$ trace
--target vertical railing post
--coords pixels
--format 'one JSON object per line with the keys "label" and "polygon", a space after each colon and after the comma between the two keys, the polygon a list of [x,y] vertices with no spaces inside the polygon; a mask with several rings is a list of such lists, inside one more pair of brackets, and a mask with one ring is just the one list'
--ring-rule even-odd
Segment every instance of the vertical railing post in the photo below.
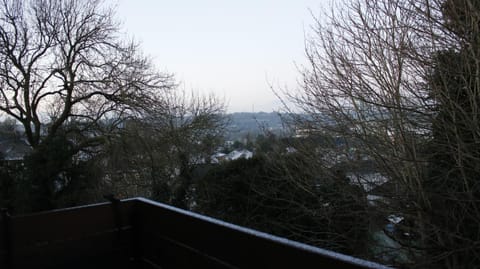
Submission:
{"label": "vertical railing post", "polygon": [[114,197],[114,195],[104,195],[104,198],[111,202],[113,214],[113,216],[117,232],[117,236],[116,240],[118,240],[113,244],[119,243],[121,238],[122,223],[121,220],[120,204],[121,202],[120,200]]}
{"label": "vertical railing post", "polygon": [[3,224],[2,231],[0,231],[2,234],[3,239],[1,243],[4,245],[5,251],[5,263],[4,261],[5,268],[9,269],[13,268],[12,265],[12,251],[11,230],[11,217],[8,211],[8,209],[2,208],[1,210],[0,208],[1,214],[0,212]]}
{"label": "vertical railing post", "polygon": [[142,255],[143,251],[142,247],[141,230],[141,220],[140,211],[139,207],[140,207],[142,202],[138,200],[136,200],[134,206],[132,214],[129,216],[131,219],[132,226],[131,247],[131,256],[133,260],[133,261],[137,266],[137,267],[141,268],[142,264]]}

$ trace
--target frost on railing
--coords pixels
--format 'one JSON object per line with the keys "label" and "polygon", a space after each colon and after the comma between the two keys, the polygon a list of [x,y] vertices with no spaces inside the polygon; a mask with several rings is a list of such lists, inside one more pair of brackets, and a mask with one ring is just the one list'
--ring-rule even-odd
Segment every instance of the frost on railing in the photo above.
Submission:
{"label": "frost on railing", "polygon": [[45,212],[28,215],[10,217],[4,212],[0,226],[0,268],[190,268],[194,267],[201,268],[387,268],[381,265],[270,235],[141,198],[118,201],[111,198],[112,202]]}

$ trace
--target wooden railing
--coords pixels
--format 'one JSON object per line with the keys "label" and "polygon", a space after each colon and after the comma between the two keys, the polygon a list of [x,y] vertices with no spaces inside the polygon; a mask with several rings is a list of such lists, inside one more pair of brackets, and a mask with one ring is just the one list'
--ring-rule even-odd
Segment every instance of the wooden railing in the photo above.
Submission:
{"label": "wooden railing", "polygon": [[246,268],[387,268],[381,265],[277,237],[141,198],[120,201],[11,217],[4,211],[0,223],[0,268],[16,269],[21,268]]}

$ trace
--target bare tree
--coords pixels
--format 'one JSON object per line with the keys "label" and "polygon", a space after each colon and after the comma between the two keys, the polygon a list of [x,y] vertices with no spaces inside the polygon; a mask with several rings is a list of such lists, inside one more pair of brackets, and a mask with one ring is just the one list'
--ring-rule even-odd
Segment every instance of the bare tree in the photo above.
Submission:
{"label": "bare tree", "polygon": [[[367,1],[359,0],[346,3],[340,7],[335,8],[325,21],[318,21],[313,28],[314,34],[307,42],[306,52],[310,65],[302,71],[303,83],[299,94],[290,93],[290,97],[308,117],[299,124],[314,134],[320,134],[332,137],[332,146],[322,147],[328,163],[348,175],[352,183],[364,186],[365,195],[388,180],[391,187],[389,194],[391,201],[372,211],[371,231],[382,230],[384,224],[380,215],[384,219],[390,214],[400,214],[407,219],[421,220],[425,218],[422,207],[428,200],[423,189],[426,157],[420,153],[431,132],[432,106],[423,67],[418,65],[419,61],[428,59],[417,57],[419,47],[427,43],[411,29],[419,29],[418,13],[412,12],[413,6],[407,1]],[[434,51],[431,47],[422,47],[422,56]],[[415,252],[418,245],[410,244],[407,251]],[[395,259],[385,262],[395,263]]]}
{"label": "bare tree", "polygon": [[480,66],[480,6],[478,1],[462,0],[447,0],[436,4],[442,15],[436,22],[445,30],[445,34],[435,38],[442,41],[451,41],[445,46],[436,52],[429,85],[435,102],[435,116],[432,123],[432,138],[429,149],[429,168],[425,183],[429,198],[430,219],[427,228],[430,233],[429,252],[433,261],[447,268],[472,268],[477,266],[480,260],[480,252],[478,246],[480,239],[480,232],[470,223],[478,223],[480,219],[478,177],[480,173],[480,150],[478,146],[480,141],[480,122],[478,118],[480,106]]}
{"label": "bare tree", "polygon": [[152,122],[157,126],[153,127],[160,139],[158,142],[168,145],[167,156],[169,167],[173,168],[175,176],[173,181],[169,182],[172,192],[169,202],[176,206],[187,208],[189,207],[189,200],[188,193],[194,179],[193,172],[196,166],[210,163],[210,158],[218,147],[222,145],[223,139],[228,122],[227,118],[225,114],[226,109],[223,102],[213,95],[207,96],[198,96],[193,93],[189,96],[184,90],[179,92],[169,94],[163,99],[167,101],[167,110],[153,115]]}
{"label": "bare tree", "polygon": [[33,151],[25,160],[28,188],[24,190],[32,208],[24,210],[40,210],[54,207],[57,196],[70,187],[84,181],[77,170],[81,161],[83,168],[86,160],[97,154],[104,142],[129,118],[145,114],[149,108],[160,101],[159,94],[174,87],[172,76],[157,72],[146,57],[141,54],[136,43],[125,39],[120,32],[119,25],[114,19],[114,10],[101,0],[31,0],[25,1],[1,0],[0,5],[0,111],[22,124],[25,130],[25,136]]}
{"label": "bare tree", "polygon": [[417,38],[410,33],[410,29],[417,26],[413,15],[407,13],[403,1],[353,1],[346,4],[345,11],[334,11],[327,25],[320,22],[314,28],[316,36],[311,38],[307,45],[307,56],[311,65],[303,71],[303,89],[301,95],[292,96],[302,109],[314,118],[310,123],[312,127],[360,142],[363,153],[385,165],[382,169],[392,176],[411,185],[422,186],[418,179],[422,170],[414,165],[421,161],[416,153],[416,144],[412,136],[421,134],[429,130],[428,122],[431,116],[428,112],[429,105],[428,88],[417,87],[426,83],[417,71],[416,60],[412,60],[410,56]]}
{"label": "bare tree", "polygon": [[147,58],[143,57],[134,42],[123,40],[118,24],[114,20],[114,10],[108,8],[102,0],[79,1],[41,0],[22,1],[2,0],[0,4],[0,110],[23,124],[29,144],[34,148],[56,136],[60,131],[66,134],[76,134],[76,150],[98,144],[102,133],[111,131],[126,117],[140,113],[156,101],[157,92],[170,88],[172,84],[171,76],[159,73],[154,70]]}
{"label": "bare tree", "polygon": [[[478,50],[479,8],[477,2],[468,0],[450,1],[439,0],[412,1],[408,0],[378,1],[356,0],[341,4],[313,26],[313,34],[308,38],[306,52],[310,64],[301,71],[303,77],[300,93],[286,93],[308,117],[299,120],[300,127],[312,133],[328,134],[347,142],[345,147],[332,147],[332,151],[351,167],[359,156],[375,163],[375,170],[387,177],[391,186],[389,196],[391,202],[385,207],[374,209],[384,215],[399,212],[410,222],[418,237],[406,243],[419,267],[435,263],[449,268],[472,267],[478,260],[478,232],[469,228],[469,223],[478,223],[478,163],[480,156],[478,151],[479,131]],[[384,182],[374,181],[369,184],[379,185]]]}
{"label": "bare tree", "polygon": [[200,96],[192,92],[191,94],[184,90],[179,89],[162,94],[162,103],[156,103],[143,118],[128,122],[121,135],[121,140],[116,139],[108,155],[109,165],[108,170],[117,174],[117,181],[128,174],[123,183],[118,181],[118,186],[137,186],[144,191],[142,195],[185,208],[189,207],[189,191],[194,179],[193,171],[197,167],[210,163],[210,158],[218,147],[222,145],[224,134],[228,122],[225,112],[224,102],[212,95]]}

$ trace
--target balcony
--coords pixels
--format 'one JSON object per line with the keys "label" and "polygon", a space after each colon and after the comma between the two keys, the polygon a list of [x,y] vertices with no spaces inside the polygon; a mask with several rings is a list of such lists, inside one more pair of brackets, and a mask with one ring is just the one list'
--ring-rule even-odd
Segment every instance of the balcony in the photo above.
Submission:
{"label": "balcony", "polygon": [[18,216],[9,216],[7,212],[3,212],[0,224],[0,268],[16,269],[21,268],[174,268],[350,268],[388,268],[381,265],[299,243],[224,222],[142,198],[134,198],[125,200],[114,200],[110,203],[105,203]]}

